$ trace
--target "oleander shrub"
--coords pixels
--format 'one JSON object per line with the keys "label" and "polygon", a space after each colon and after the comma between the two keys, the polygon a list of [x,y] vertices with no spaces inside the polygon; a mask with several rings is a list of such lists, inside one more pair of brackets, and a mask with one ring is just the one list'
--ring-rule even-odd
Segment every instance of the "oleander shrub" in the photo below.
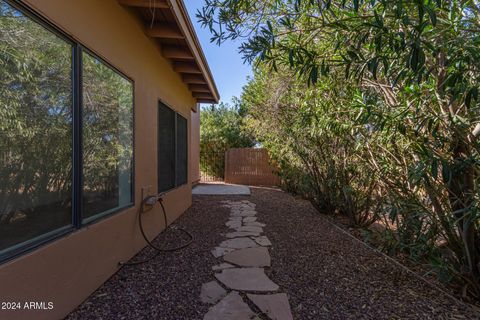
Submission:
{"label": "oleander shrub", "polygon": [[381,226],[379,240],[388,252],[405,254],[415,261],[430,268],[441,280],[458,284],[463,296],[478,300],[480,296],[480,262],[479,165],[480,107],[478,89],[480,74],[480,4],[476,1],[393,1],[259,0],[207,0],[203,10],[196,15],[202,23],[212,31],[212,40],[220,44],[228,39],[241,39],[240,53],[256,68],[255,76],[245,88],[242,99],[250,129],[281,166],[281,174],[288,189],[304,194],[322,211],[346,215],[352,224]]}

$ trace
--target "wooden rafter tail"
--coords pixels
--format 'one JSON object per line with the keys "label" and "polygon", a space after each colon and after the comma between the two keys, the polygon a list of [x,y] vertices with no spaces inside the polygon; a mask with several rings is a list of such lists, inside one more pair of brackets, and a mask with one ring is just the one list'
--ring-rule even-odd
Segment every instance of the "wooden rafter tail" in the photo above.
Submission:
{"label": "wooden rafter tail", "polygon": [[180,30],[176,27],[172,25],[168,24],[157,24],[152,27],[146,29],[146,34],[150,37],[156,38],[171,39],[184,39],[184,37]]}
{"label": "wooden rafter tail", "polygon": [[165,8],[169,8],[169,6],[166,0],[117,0],[121,5],[133,7],[148,8],[157,8],[161,9]]}
{"label": "wooden rafter tail", "polygon": [[182,77],[182,78],[185,83],[192,84],[208,84],[202,75],[184,74]]}
{"label": "wooden rafter tail", "polygon": [[166,45],[162,47],[162,52],[165,57],[174,60],[178,59],[179,60],[194,60],[194,56],[188,48],[184,46],[168,46]]}
{"label": "wooden rafter tail", "polygon": [[189,84],[189,90],[193,92],[198,92],[211,93],[211,89],[206,85],[202,84]]}

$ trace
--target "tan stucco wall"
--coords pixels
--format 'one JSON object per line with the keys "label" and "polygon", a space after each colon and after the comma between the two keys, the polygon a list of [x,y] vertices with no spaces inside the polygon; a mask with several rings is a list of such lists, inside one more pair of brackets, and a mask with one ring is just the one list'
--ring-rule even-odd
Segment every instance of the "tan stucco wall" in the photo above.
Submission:
{"label": "tan stucco wall", "polygon": [[196,112],[191,112],[191,137],[190,160],[190,179],[194,185],[200,181],[200,115],[201,117],[200,110],[200,106],[198,106]]}
{"label": "tan stucco wall", "polygon": [[[0,309],[0,319],[58,319],[66,315],[85,299],[118,269],[118,262],[128,260],[145,245],[138,230],[137,214],[141,200],[142,187],[151,186],[156,193],[157,187],[156,149],[157,141],[157,103],[159,99],[185,116],[190,121],[190,109],[196,105],[179,75],[173,71],[168,61],[162,58],[158,47],[144,35],[141,25],[133,14],[112,0],[26,0],[25,2],[88,48],[98,54],[135,81],[135,206],[43,246],[32,252],[0,265],[0,301],[38,301],[53,302],[54,308],[50,311],[7,312]],[[174,220],[191,205],[191,180],[189,183],[166,194],[165,203],[170,222]],[[145,215],[145,223],[148,234],[153,237],[163,229],[162,217],[158,207]]]}

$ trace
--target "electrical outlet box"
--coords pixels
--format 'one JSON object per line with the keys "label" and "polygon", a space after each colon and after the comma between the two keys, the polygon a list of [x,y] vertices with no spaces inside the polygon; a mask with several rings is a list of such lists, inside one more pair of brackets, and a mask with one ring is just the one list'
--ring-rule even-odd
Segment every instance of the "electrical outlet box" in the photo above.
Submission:
{"label": "electrical outlet box", "polygon": [[143,186],[141,189],[141,193],[142,199],[141,197],[142,203],[142,211],[144,212],[152,209],[154,207],[143,203],[143,200],[151,196],[154,196],[153,189],[154,188],[150,185],[147,186]]}

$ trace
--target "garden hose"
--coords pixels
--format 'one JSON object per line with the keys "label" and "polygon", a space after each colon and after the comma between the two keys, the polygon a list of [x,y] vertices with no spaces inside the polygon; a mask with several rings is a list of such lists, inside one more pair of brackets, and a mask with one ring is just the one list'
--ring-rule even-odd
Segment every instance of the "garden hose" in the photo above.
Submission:
{"label": "garden hose", "polygon": [[[144,260],[136,262],[120,262],[119,264],[122,266],[126,266],[139,265],[150,261],[157,257],[160,253],[165,252],[172,252],[180,250],[190,245],[194,240],[193,235],[188,231],[182,228],[175,228],[186,234],[189,239],[186,243],[174,248],[162,248],[158,247],[151,242],[148,238],[144,230],[142,216],[145,212],[143,209],[145,204],[152,200],[153,197],[148,197],[143,200],[140,207],[139,214],[139,227],[142,235],[148,246],[157,251],[154,255]],[[168,224],[166,210],[163,203],[163,199],[160,195],[159,197],[155,197],[155,202],[158,201],[161,206],[164,218],[165,228],[164,232],[171,227]]]}

